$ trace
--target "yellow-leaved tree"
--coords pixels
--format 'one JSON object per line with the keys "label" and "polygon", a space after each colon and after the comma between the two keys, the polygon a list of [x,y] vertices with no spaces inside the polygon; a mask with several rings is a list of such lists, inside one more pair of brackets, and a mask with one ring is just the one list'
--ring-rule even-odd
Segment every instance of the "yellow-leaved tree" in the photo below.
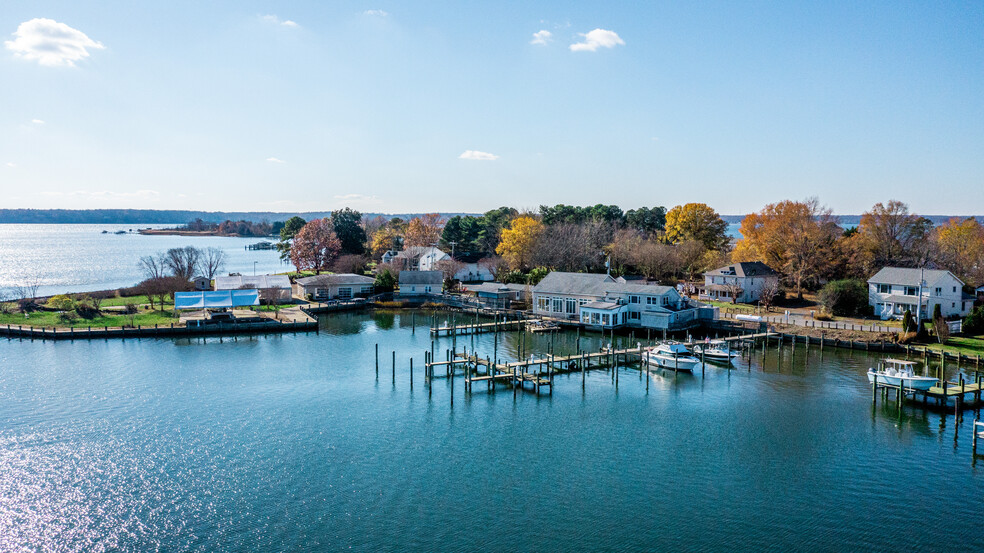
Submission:
{"label": "yellow-leaved tree", "polygon": [[984,284],[984,227],[973,217],[962,220],[954,218],[936,228],[934,234],[934,241],[936,245],[935,256],[942,265],[967,283],[975,287]]}
{"label": "yellow-leaved tree", "polygon": [[716,250],[724,249],[728,242],[727,231],[727,223],[708,205],[701,203],[689,203],[684,205],[672,208],[666,215],[665,236],[668,241],[675,244],[690,240],[700,241],[707,249]]}
{"label": "yellow-leaved tree", "polygon": [[543,230],[543,224],[535,218],[530,216],[522,216],[512,220],[509,227],[502,230],[499,244],[496,249],[496,253],[502,256],[511,268],[520,270],[528,268],[538,238]]}

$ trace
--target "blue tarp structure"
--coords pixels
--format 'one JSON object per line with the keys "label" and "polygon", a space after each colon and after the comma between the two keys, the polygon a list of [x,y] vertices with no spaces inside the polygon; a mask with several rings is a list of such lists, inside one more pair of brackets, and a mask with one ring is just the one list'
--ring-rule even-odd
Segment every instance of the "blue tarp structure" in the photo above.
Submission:
{"label": "blue tarp structure", "polygon": [[195,292],[175,292],[175,309],[184,310],[189,309],[226,308],[259,305],[259,293],[256,289],[205,291]]}

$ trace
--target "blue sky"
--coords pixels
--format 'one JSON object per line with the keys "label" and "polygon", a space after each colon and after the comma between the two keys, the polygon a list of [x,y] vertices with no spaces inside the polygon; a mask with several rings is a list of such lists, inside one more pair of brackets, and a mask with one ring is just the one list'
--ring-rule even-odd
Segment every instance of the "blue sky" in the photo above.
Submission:
{"label": "blue sky", "polygon": [[876,202],[899,199],[924,214],[984,214],[984,2],[699,3],[437,2],[58,2],[6,0],[0,14],[0,186],[2,207],[207,209],[212,210],[323,210],[349,206],[364,211],[482,211],[502,205],[617,203],[625,208],[704,201],[725,215],[747,213],[775,201],[816,196],[839,213],[860,213]]}

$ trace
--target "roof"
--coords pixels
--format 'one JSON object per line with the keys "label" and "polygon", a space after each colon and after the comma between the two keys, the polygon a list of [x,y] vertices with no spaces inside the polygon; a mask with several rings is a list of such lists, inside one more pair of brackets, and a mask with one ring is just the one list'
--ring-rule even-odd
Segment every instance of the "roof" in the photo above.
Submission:
{"label": "roof", "polygon": [[704,275],[721,276],[732,276],[743,277],[760,276],[779,275],[776,271],[762,262],[754,261],[756,262],[741,262],[735,263],[705,272]]}
{"label": "roof", "polygon": [[560,293],[570,295],[593,296],[604,296],[606,288],[617,285],[614,279],[605,274],[579,273],[572,273],[555,271],[546,275],[532,290],[536,293]]}
{"label": "roof", "polygon": [[919,286],[920,282],[920,274],[923,274],[924,286],[929,286],[937,282],[948,275],[962,284],[964,283],[949,271],[943,270],[912,268],[884,267],[868,280],[869,283],[894,284],[910,286]]}
{"label": "roof", "polygon": [[273,288],[286,289],[290,289],[290,279],[285,275],[259,275],[257,276],[237,276],[215,277],[214,290],[230,290],[246,288],[261,289],[268,289]]}
{"label": "roof", "polygon": [[374,284],[375,280],[373,278],[350,273],[343,273],[339,274],[324,274],[301,278],[295,281],[302,286],[313,286],[317,285],[326,286],[349,285],[369,285]]}
{"label": "roof", "polygon": [[533,292],[543,294],[556,294],[603,297],[609,293],[623,293],[645,295],[662,295],[676,290],[671,287],[657,285],[635,284],[620,282],[605,274],[555,272],[550,273],[534,287]]}
{"label": "roof", "polygon": [[673,287],[658,285],[640,284],[626,283],[624,284],[617,284],[613,287],[607,287],[605,291],[644,295],[663,295],[677,290]]}
{"label": "roof", "polygon": [[175,292],[175,309],[229,308],[233,307],[259,305],[259,295],[256,289],[251,290],[232,290],[189,292]]}
{"label": "roof", "polygon": [[486,282],[475,285],[465,285],[464,287],[467,292],[481,293],[493,293],[497,294],[504,293],[512,293],[521,292],[525,290],[526,285],[518,284],[510,284],[494,282]]}
{"label": "roof", "polygon": [[399,275],[399,283],[401,286],[405,284],[440,285],[443,284],[443,273],[440,271],[401,271]]}
{"label": "roof", "polygon": [[587,309],[609,310],[617,309],[621,307],[619,304],[611,302],[593,301],[580,306],[582,309],[589,308]]}
{"label": "roof", "polygon": [[436,257],[447,256],[447,254],[436,247],[430,246],[409,246],[398,252],[395,257],[413,257],[434,254]]}

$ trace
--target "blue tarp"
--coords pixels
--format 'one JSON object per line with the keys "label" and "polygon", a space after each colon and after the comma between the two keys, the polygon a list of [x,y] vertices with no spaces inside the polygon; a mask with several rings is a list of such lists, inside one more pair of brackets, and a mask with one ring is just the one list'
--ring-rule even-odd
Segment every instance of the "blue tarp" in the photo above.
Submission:
{"label": "blue tarp", "polygon": [[239,290],[204,291],[198,292],[175,292],[175,308],[180,310],[214,308],[226,308],[259,305],[259,291],[245,289]]}

